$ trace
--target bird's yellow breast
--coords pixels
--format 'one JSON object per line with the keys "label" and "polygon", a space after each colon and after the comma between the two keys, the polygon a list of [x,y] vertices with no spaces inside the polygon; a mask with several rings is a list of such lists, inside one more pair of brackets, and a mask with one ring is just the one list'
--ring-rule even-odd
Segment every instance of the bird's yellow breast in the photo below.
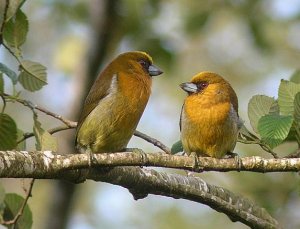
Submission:
{"label": "bird's yellow breast", "polygon": [[222,101],[224,98],[219,99],[206,94],[202,96],[190,96],[186,98],[182,112],[181,123],[182,128],[181,133],[181,137],[184,149],[188,153],[195,152],[199,155],[207,155],[212,157],[221,158],[228,152],[232,151],[235,145],[238,131],[237,122],[238,116],[233,114],[235,112],[230,102],[231,101]]}

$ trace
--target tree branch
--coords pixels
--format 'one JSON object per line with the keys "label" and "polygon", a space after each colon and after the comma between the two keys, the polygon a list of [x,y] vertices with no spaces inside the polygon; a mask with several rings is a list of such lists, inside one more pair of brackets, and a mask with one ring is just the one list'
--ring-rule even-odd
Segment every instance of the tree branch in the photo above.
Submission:
{"label": "tree branch", "polygon": [[171,149],[158,140],[151,137],[137,130],[135,130],[134,135],[135,136],[141,138],[146,141],[153,144],[155,146],[163,150],[165,153],[170,154],[171,154]]}
{"label": "tree branch", "polygon": [[[186,168],[193,171],[194,158],[185,156],[173,156],[163,153],[142,155],[138,153],[127,153],[97,154],[93,155],[92,168],[88,169],[90,160],[88,154],[79,154],[61,155],[55,154],[50,151],[38,152],[16,151],[0,151],[0,177],[16,177],[44,179],[62,179],[77,183],[89,179],[106,182],[127,188],[133,195],[135,199],[145,198],[148,194],[161,195],[176,198],[181,198],[205,204],[218,211],[224,213],[233,221],[239,221],[253,228],[279,228],[277,221],[270,216],[264,209],[257,206],[249,200],[235,194],[223,188],[208,184],[200,178],[194,177],[189,177],[176,174],[170,174],[149,169],[143,169],[131,166],[125,167],[118,167],[117,165],[150,165],[166,167],[173,164],[173,168]],[[300,160],[296,159],[268,159],[268,161],[282,160],[291,162],[285,164],[298,164],[298,169],[300,166]],[[219,163],[225,163],[225,161],[235,161],[231,159],[220,159]],[[216,163],[215,159],[204,158],[212,163]],[[241,158],[244,163],[251,158]],[[114,166],[113,168],[103,167],[104,166]],[[252,157],[256,162],[258,157]],[[183,164],[180,166],[174,166],[179,163]]]}
{"label": "tree branch", "polygon": [[226,214],[233,222],[239,221],[253,228],[261,229],[274,228],[280,228],[278,222],[268,214],[264,208],[261,208],[249,200],[245,198],[235,194],[228,190],[217,186],[211,185],[207,183],[199,177],[189,177],[176,174],[170,174],[149,169],[142,169],[138,167],[117,167],[105,171],[98,169],[94,169],[90,171],[87,177],[96,181],[101,181],[121,186],[128,189],[136,200],[144,198],[149,194],[159,195],[171,197],[177,199],[184,199],[204,204],[219,212]]}
{"label": "tree branch", "polygon": [[[207,157],[199,157],[196,164],[194,157],[170,155],[163,153],[152,153],[144,154],[133,152],[122,152],[118,153],[109,153],[93,154],[92,163],[93,167],[135,166],[149,166],[181,169],[195,172],[210,171],[228,172],[229,171],[244,171],[264,173],[269,172],[300,172],[300,158],[265,159],[257,156],[240,158],[242,163],[240,169],[238,164],[234,158],[226,159],[219,159]],[[66,170],[81,169],[89,168],[90,162],[90,158],[88,154],[65,154],[61,155],[50,151],[45,151],[41,152],[37,151],[33,152],[21,151],[0,151],[0,177],[19,178],[52,178],[52,174],[59,173]]]}

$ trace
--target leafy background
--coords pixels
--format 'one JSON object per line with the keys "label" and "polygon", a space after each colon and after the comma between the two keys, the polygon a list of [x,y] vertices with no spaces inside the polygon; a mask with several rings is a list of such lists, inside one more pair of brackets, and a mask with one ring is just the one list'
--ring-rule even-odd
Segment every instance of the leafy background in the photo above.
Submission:
{"label": "leafy background", "polygon": [[[153,56],[154,62],[164,70],[164,74],[154,79],[152,96],[137,129],[158,139],[170,146],[179,139],[179,114],[185,94],[178,86],[181,82],[187,81],[197,72],[207,70],[214,71],[224,76],[234,87],[239,97],[240,115],[245,121],[247,127],[251,129],[247,113],[248,101],[256,94],[277,98],[281,78],[288,80],[295,70],[300,68],[299,60],[300,54],[300,2],[296,0],[281,1],[277,0],[249,0],[205,1],[189,0],[185,1],[143,0],[120,0],[115,3],[110,19],[113,26],[106,28],[112,35],[108,41],[101,37],[106,44],[105,57],[101,66],[97,66],[97,71],[119,53],[130,50],[145,50]],[[62,1],[53,0],[27,1],[22,8],[29,20],[29,31],[27,40],[22,47],[27,59],[36,60],[48,68],[48,83],[42,90],[34,93],[22,91],[22,96],[55,112],[74,120],[82,103],[85,88],[89,87],[85,76],[86,66],[93,57],[93,50],[97,50],[95,39],[95,30],[101,26],[105,1],[85,0]],[[225,215],[215,212],[205,206],[191,202],[156,196],[150,196],[144,200],[134,201],[126,189],[102,183],[87,182],[80,185],[75,193],[75,201],[72,205],[68,228],[162,228],[192,228],[196,227],[211,228],[247,228],[239,223],[232,224]],[[211,172],[199,175],[210,183],[225,187],[252,199],[269,211],[287,228],[300,228],[299,178],[297,174],[288,173],[284,174],[218,173]],[[33,216],[33,228],[44,228],[48,218],[52,216],[51,202],[59,198],[53,181],[39,181],[34,185],[33,196],[29,201]],[[36,135],[43,136],[38,124],[42,123],[44,129],[56,126],[58,122],[46,116],[39,115],[39,121],[33,120],[31,112],[19,105],[7,106],[8,114],[16,120],[19,128],[26,132],[31,131],[33,122],[37,122]],[[72,145],[74,130],[54,135],[58,137],[58,152],[74,152]],[[271,157],[257,146],[238,144],[235,151],[242,156],[260,155]],[[24,193],[23,187],[27,180],[18,181],[5,179],[3,181],[6,191]],[[281,156],[296,151],[297,145],[293,143],[286,143],[274,149]],[[13,69],[17,69],[17,64],[3,48],[0,48],[0,59]],[[149,152],[158,150],[142,140],[133,137],[129,146],[138,146]],[[35,149],[35,143],[30,139],[27,143],[28,149]],[[11,90],[9,80],[4,78],[6,90]],[[25,62],[24,67],[34,63]],[[15,42],[22,45],[22,39]]]}

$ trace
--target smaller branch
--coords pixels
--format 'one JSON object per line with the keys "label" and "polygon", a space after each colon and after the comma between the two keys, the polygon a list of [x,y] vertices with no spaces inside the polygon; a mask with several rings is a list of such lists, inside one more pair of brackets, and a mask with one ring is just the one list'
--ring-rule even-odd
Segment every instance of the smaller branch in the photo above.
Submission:
{"label": "smaller branch", "polygon": [[170,154],[171,154],[171,149],[169,148],[161,142],[160,141],[149,136],[137,130],[134,133],[135,136],[141,138],[146,141],[153,144],[155,146],[159,148],[165,152],[165,153]]}
{"label": "smaller branch", "polygon": [[121,186],[127,188],[136,200],[144,198],[148,196],[148,194],[167,196],[177,199],[184,199],[204,204],[219,212],[226,214],[233,222],[239,221],[247,225],[252,228],[261,229],[277,229],[281,228],[277,221],[263,208],[260,207],[248,199],[238,195],[224,188],[209,184],[200,178],[195,176],[184,176],[177,174],[169,174],[164,172],[160,172],[150,169],[142,169],[138,167],[116,167],[108,170],[94,169],[90,170],[87,177],[96,181],[101,181]]}
{"label": "smaller branch", "polygon": [[62,131],[72,129],[76,127],[70,126],[58,126],[60,127],[56,127],[46,130],[51,134],[52,134]]}
{"label": "smaller branch", "polygon": [[279,156],[268,146],[262,143],[259,143],[260,147],[264,150],[269,153],[275,158],[279,158]]}
{"label": "smaller branch", "polygon": [[20,65],[21,63],[21,62],[19,58],[10,48],[11,47],[8,47],[3,41],[2,44],[9,52],[9,54],[10,52],[12,56],[15,57],[15,58]]}
{"label": "smaller branch", "polygon": [[28,190],[27,191],[26,196],[23,203],[18,212],[15,216],[14,219],[7,221],[2,222],[3,225],[13,225],[13,229],[16,227],[16,224],[18,220],[22,215],[24,211],[26,205],[29,199],[32,195],[32,191],[35,179],[31,179]]}
{"label": "smaller branch", "polygon": [[[52,134],[62,131],[70,129],[72,129],[75,127],[64,126],[61,126],[53,128],[47,130],[48,133]],[[22,137],[17,143],[18,144],[27,139],[34,136],[34,133],[32,132],[27,132],[29,133],[24,133],[23,139]]]}
{"label": "smaller branch", "polygon": [[3,95],[13,100],[18,102],[23,105],[29,107],[29,108],[38,110],[54,118],[59,120],[65,124],[69,127],[75,128],[77,125],[77,123],[73,121],[66,119],[60,115],[57,114],[48,110],[48,109],[41,107],[32,103],[31,101],[25,100],[18,98],[15,97],[5,93],[3,93]]}
{"label": "smaller branch", "polygon": [[258,138],[250,132],[248,133],[251,134],[251,138],[243,134],[240,134],[240,137],[238,138],[238,142],[245,144],[257,144],[265,151],[269,153],[275,158],[279,158],[279,156],[273,151],[272,150],[269,146],[265,144]]}

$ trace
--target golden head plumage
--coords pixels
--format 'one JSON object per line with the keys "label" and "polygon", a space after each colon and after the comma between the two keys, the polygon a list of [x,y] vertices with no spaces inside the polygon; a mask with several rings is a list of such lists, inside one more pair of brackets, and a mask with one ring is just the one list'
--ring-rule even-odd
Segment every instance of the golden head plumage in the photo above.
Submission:
{"label": "golden head plumage", "polygon": [[114,59],[100,74],[93,85],[85,101],[83,109],[78,123],[76,137],[76,147],[81,153],[89,149],[92,153],[111,152],[119,151],[125,148],[133,134],[140,119],[147,103],[151,92],[152,76],[160,75],[162,71],[153,65],[152,58],[144,52],[128,52],[121,54]]}
{"label": "golden head plumage", "polygon": [[191,82],[183,83],[180,85],[182,89],[188,93],[182,109],[180,122],[181,132],[181,138],[184,150],[188,154],[194,152],[198,155],[215,157],[216,158],[221,158],[227,153],[232,152],[236,144],[238,133],[242,123],[238,115],[238,100],[236,94],[230,84],[219,75],[211,72],[201,72],[193,77]]}

